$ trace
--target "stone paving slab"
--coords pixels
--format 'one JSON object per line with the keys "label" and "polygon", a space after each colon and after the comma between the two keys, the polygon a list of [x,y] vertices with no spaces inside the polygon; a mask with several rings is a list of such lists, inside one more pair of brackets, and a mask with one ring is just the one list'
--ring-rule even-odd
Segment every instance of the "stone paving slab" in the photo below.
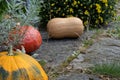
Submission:
{"label": "stone paving slab", "polygon": [[[70,64],[69,66],[72,66],[73,71],[74,70],[85,69],[91,67],[93,67],[95,64],[110,62],[115,60],[116,62],[120,62],[120,40],[118,40],[110,38],[101,38],[98,42],[94,43],[91,47],[87,49],[85,54],[81,54],[77,57],[79,58],[74,59]],[[95,75],[93,76],[89,74],[90,75],[86,74],[82,74],[70,73],[66,75],[62,75],[56,80],[101,80],[98,76],[96,77]],[[117,80],[116,78],[115,80]]]}

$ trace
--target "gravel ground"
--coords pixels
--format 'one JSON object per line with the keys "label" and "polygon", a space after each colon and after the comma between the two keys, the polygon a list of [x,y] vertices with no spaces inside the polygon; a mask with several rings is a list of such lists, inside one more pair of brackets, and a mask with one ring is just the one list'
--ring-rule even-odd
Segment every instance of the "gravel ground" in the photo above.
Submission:
{"label": "gravel ground", "polygon": [[43,38],[43,42],[41,46],[37,51],[33,52],[34,53],[38,54],[39,55],[35,56],[35,58],[41,60],[45,60],[49,65],[50,66],[52,67],[57,66],[66,59],[66,58],[74,53],[74,51],[78,50],[79,48],[82,44],[83,38],[84,40],[87,36],[91,36],[92,34],[92,32],[86,33],[81,36],[81,37],[74,39],[66,38],[68,39],[48,39],[48,35],[46,31],[41,31],[41,34]]}

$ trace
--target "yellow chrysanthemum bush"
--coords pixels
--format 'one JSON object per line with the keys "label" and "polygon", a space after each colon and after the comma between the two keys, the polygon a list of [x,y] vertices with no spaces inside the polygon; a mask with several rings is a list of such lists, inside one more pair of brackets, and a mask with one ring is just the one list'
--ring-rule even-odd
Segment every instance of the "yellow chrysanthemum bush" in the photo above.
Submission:
{"label": "yellow chrysanthemum bush", "polygon": [[86,26],[88,25],[92,28],[96,27],[100,27],[101,25],[105,25],[109,23],[109,21],[113,20],[113,16],[114,17],[116,13],[115,9],[115,5],[117,1],[118,0],[44,0],[41,4],[42,7],[41,8],[40,16],[42,16],[41,22],[42,24],[46,24],[48,21],[49,20],[55,17],[68,17],[73,16],[81,18]]}

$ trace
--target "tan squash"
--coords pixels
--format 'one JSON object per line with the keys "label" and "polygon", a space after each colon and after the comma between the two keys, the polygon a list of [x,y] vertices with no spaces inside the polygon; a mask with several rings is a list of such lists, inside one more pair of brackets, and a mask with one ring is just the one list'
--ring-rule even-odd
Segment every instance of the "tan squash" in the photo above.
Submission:
{"label": "tan squash", "polygon": [[41,66],[35,59],[28,55],[27,54],[16,51],[12,51],[8,52],[6,51],[4,52],[0,52],[0,80],[48,80],[48,76],[47,75]]}
{"label": "tan squash", "polygon": [[49,21],[47,25],[47,28],[48,34],[50,38],[79,38],[77,37],[81,36],[82,32],[83,34],[84,28],[83,23],[81,19],[76,17],[71,17],[67,18],[54,18]]}

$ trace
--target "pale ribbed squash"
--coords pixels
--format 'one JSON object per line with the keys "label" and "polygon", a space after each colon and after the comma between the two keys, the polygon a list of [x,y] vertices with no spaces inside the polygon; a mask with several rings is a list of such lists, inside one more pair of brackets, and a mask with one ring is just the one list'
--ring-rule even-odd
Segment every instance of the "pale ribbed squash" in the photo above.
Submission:
{"label": "pale ribbed squash", "polygon": [[81,19],[76,17],[69,17],[67,18],[54,18],[49,21],[47,25],[47,28],[48,34],[50,38],[77,38],[83,33],[84,29],[83,23]]}
{"label": "pale ribbed squash", "polygon": [[26,54],[15,51],[13,51],[14,55],[8,55],[8,54],[7,50],[6,52],[0,52],[0,80],[48,80],[48,76],[47,75],[41,66],[35,59],[30,56]]}

